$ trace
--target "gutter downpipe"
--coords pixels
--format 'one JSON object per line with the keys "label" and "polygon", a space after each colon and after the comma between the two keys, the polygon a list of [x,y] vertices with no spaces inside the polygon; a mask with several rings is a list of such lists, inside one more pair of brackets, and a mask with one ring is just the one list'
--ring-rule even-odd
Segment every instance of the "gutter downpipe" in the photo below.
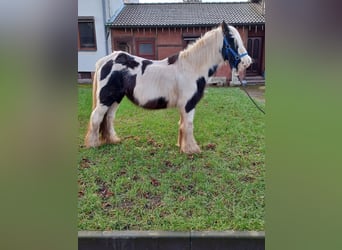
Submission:
{"label": "gutter downpipe", "polygon": [[104,26],[105,43],[106,55],[110,54],[109,53],[108,41],[109,33],[107,30],[106,21],[107,23],[106,19],[106,15],[105,0],[102,0],[102,6],[103,18]]}

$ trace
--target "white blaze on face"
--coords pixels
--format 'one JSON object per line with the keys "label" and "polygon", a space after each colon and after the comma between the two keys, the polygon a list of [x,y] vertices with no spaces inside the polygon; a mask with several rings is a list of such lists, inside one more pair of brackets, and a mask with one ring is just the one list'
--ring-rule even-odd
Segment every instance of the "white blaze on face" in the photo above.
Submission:
{"label": "white blaze on face", "polygon": [[[229,26],[231,34],[234,36],[236,42],[238,47],[238,51],[239,55],[246,53],[247,53],[247,51],[243,44],[243,42],[239,33],[237,29],[231,26]],[[252,58],[248,55],[241,57],[241,61],[238,66],[238,70],[237,74],[242,73],[245,69],[249,67],[252,62]]]}
{"label": "white blaze on face", "polygon": [[239,72],[243,71],[248,68],[251,64],[252,62],[252,58],[248,55],[247,55],[243,57],[242,56],[241,61],[238,66],[238,70]]}

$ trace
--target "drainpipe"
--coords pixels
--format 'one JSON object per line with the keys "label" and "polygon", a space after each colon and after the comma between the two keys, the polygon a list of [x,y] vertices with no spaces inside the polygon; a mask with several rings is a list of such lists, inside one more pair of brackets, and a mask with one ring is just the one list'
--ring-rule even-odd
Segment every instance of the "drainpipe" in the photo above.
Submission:
{"label": "drainpipe", "polygon": [[106,55],[108,55],[109,54],[108,39],[109,36],[106,34],[110,32],[107,31],[106,21],[107,23],[106,17],[106,13],[105,0],[102,0],[102,6],[103,18],[105,33],[104,31],[105,35],[105,41]]}

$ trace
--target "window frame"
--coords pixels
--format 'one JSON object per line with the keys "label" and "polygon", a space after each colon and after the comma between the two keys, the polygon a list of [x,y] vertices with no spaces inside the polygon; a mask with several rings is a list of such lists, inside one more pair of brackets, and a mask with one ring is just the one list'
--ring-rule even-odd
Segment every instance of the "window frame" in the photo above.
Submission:
{"label": "window frame", "polygon": [[195,34],[193,35],[188,35],[190,34],[184,35],[183,33],[183,48],[187,48],[189,45],[193,43],[200,38],[200,35]]}
{"label": "window frame", "polygon": [[[94,17],[78,17],[78,50],[81,51],[97,51],[97,47],[96,30],[95,21]],[[94,47],[81,47],[80,31],[79,27],[79,23],[92,23],[93,25],[93,29],[94,45],[95,43]]]}
{"label": "window frame", "polygon": [[[136,42],[136,52],[137,56],[142,57],[149,59],[155,60],[154,59],[156,58],[156,54],[155,39],[137,39]],[[144,54],[140,53],[140,45],[142,44],[151,44],[152,46],[152,53],[154,54]]]}

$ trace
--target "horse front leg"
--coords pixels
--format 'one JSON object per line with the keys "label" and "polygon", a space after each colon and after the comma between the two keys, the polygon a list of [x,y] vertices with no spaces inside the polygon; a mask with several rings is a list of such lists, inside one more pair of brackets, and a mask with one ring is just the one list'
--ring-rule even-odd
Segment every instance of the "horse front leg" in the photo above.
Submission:
{"label": "horse front leg", "polygon": [[195,111],[195,109],[193,109],[188,113],[184,110],[181,111],[181,117],[180,121],[181,121],[179,130],[180,150],[182,152],[187,154],[191,154],[200,153],[201,151],[193,135],[193,122]]}

